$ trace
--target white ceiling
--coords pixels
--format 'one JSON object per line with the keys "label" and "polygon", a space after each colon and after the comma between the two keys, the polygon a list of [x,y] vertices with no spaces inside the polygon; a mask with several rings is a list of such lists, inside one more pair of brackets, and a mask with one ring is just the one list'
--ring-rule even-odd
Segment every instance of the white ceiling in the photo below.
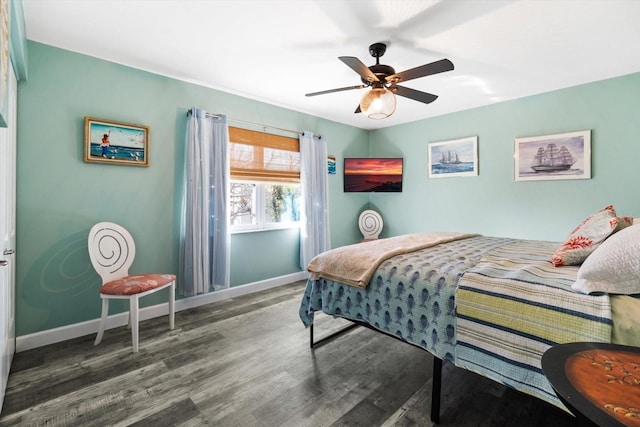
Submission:
{"label": "white ceiling", "polygon": [[[520,0],[498,1],[474,0],[71,0],[22,0],[28,39],[232,93],[365,129],[376,129],[640,71],[640,0]],[[355,56],[368,66],[375,63],[368,50],[369,44],[384,41],[389,45],[380,63],[391,65],[398,72],[445,58],[454,62],[455,70],[405,82],[403,86],[440,95],[434,103],[426,104],[399,97],[395,114],[388,119],[374,120],[353,112],[366,88],[306,98],[305,93],[361,84],[359,76],[339,60],[338,56]]]}

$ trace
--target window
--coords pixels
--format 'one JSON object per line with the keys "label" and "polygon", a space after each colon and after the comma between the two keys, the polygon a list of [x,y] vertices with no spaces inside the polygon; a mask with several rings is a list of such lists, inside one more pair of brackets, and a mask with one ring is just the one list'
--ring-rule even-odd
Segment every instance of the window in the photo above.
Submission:
{"label": "window", "polygon": [[230,185],[230,222],[232,230],[243,230],[277,228],[297,226],[300,219],[300,184],[272,184],[244,181],[232,181]]}
{"label": "window", "polygon": [[300,198],[299,171],[300,165],[299,142],[297,138],[291,138],[243,129],[229,127],[231,178],[229,204],[231,231],[268,229],[298,226],[300,218]]}

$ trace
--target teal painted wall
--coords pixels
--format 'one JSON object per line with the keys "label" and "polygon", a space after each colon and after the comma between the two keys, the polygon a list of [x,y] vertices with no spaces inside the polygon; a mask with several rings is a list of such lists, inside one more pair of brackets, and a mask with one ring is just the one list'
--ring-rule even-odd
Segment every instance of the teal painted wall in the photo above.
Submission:
{"label": "teal painted wall", "polygon": [[[29,69],[28,81],[19,84],[18,107],[16,330],[18,336],[98,318],[100,313],[100,303],[97,292],[100,282],[90,265],[86,242],[88,231],[94,223],[105,220],[120,223],[133,234],[138,250],[131,272],[176,272],[178,268],[180,190],[182,182],[183,145],[187,110],[194,106],[240,119],[288,129],[307,130],[326,136],[329,152],[340,159],[345,155],[367,155],[369,132],[301,113],[29,41],[27,45]],[[231,282],[236,285],[300,271],[297,256],[299,250],[297,229],[232,235]],[[150,126],[150,168],[83,163],[83,116],[89,116]],[[334,245],[339,246],[358,240],[358,232],[354,226],[359,210],[367,199],[343,195],[341,175],[330,176],[332,234]],[[149,305],[165,301],[165,295],[147,297],[142,304]],[[124,311],[124,304],[112,304],[111,313]]]}
{"label": "teal painted wall", "polygon": [[[108,220],[120,223],[132,231],[139,249],[132,271],[178,271],[179,208],[186,112],[192,105],[235,118],[289,129],[308,130],[326,137],[329,154],[337,157],[337,175],[329,175],[331,232],[333,247],[354,243],[361,237],[356,226],[359,212],[368,206],[379,210],[385,221],[383,236],[426,230],[469,231],[492,235],[561,241],[583,217],[610,203],[622,213],[640,216],[640,200],[633,189],[640,180],[640,120],[640,74],[627,76],[370,132],[330,121],[33,42],[28,42],[29,79],[19,84],[18,107],[17,246],[17,336],[98,318],[101,306],[97,295],[99,279],[90,266],[86,245],[87,230],[97,221]],[[513,182],[513,138],[579,130],[592,129],[592,180]],[[298,230],[281,230],[231,235],[231,281],[234,286],[298,271]],[[150,125],[150,168],[83,163],[83,117],[87,116]],[[403,156],[406,162],[403,194],[345,194],[342,190],[343,157],[372,156]],[[427,143],[474,135],[479,137],[479,176],[470,178],[427,179]],[[163,301],[164,296],[147,299],[145,306]],[[123,305],[113,304],[112,313],[125,310]]]}
{"label": "teal painted wall", "polygon": [[[613,204],[619,214],[640,216],[640,200],[637,189],[640,178],[640,73],[630,75],[461,112],[376,131],[370,132],[370,152],[371,156],[402,155],[405,160],[404,192],[400,194],[376,194],[371,196],[371,205],[380,210],[385,222],[385,236],[420,231],[453,231],[476,232],[489,235],[558,241],[563,240],[578,223],[588,215],[609,204]],[[592,180],[514,181],[514,138],[561,133],[591,129]],[[479,176],[427,179],[427,143],[457,139],[478,135]]]}
{"label": "teal painted wall", "polygon": [[[269,278],[282,276],[300,270],[299,263],[299,254],[300,250],[299,239],[299,229],[284,229],[267,231],[238,233],[232,235],[231,244],[230,264],[231,286],[235,286],[250,283]],[[274,256],[278,256],[278,262],[274,262]]]}

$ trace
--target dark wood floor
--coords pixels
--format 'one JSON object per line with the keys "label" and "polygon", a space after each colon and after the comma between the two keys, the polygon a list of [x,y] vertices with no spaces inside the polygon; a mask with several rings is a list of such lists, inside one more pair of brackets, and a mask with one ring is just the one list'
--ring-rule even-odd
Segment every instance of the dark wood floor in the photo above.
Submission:
{"label": "dark wood floor", "polygon": [[[93,347],[93,335],[16,354],[0,419],[0,426],[169,426],[323,426],[327,425],[346,426],[429,426],[432,358],[427,352],[364,328],[358,328],[314,350],[309,349],[308,330],[303,327],[296,314],[304,283],[298,283],[177,313],[175,330],[169,332],[166,318],[147,320],[140,325],[140,353],[131,353],[129,332],[125,327],[107,331],[101,345]],[[570,415],[552,406],[445,363],[444,367],[441,420],[441,426],[571,426],[576,424]],[[316,322],[316,335],[328,332],[340,322],[325,316]]]}

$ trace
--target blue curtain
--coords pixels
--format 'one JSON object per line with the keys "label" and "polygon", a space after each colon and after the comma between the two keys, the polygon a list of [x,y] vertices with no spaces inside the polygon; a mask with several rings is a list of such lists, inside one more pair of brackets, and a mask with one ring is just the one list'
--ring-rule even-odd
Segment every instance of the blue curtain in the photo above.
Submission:
{"label": "blue curtain", "polygon": [[311,132],[305,131],[299,138],[301,159],[300,170],[301,192],[304,203],[301,218],[302,223],[300,236],[300,266],[304,271],[313,257],[331,248],[329,220],[328,187],[327,154],[326,142],[322,136],[314,136]]}
{"label": "blue curtain", "polygon": [[205,293],[229,286],[229,260],[228,201],[229,170],[228,153],[229,140],[226,115],[209,115],[205,110],[192,108],[187,120],[187,127],[185,143],[185,168],[181,232],[180,273],[179,287],[181,295],[190,296]]}

